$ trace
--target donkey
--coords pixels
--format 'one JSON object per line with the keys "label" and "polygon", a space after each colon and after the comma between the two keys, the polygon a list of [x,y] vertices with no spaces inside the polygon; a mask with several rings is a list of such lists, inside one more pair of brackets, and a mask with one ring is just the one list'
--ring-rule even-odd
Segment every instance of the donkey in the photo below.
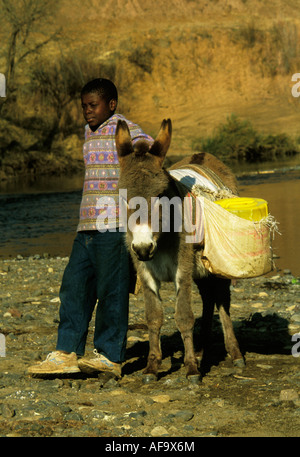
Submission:
{"label": "donkey", "polygon": [[[201,246],[186,242],[185,231],[176,230],[173,205],[170,209],[170,225],[168,230],[162,231],[162,220],[157,231],[153,231],[148,220],[142,217],[134,223],[126,228],[126,241],[143,288],[145,304],[145,313],[149,334],[149,349],[147,365],[144,371],[144,382],[150,382],[157,379],[158,371],[162,358],[160,343],[160,332],[163,322],[163,311],[159,291],[162,281],[174,281],[176,294],[175,320],[184,344],[184,360],[187,378],[192,382],[198,383],[201,379],[199,363],[203,356],[203,349],[207,348],[209,342],[215,304],[218,310],[224,334],[225,346],[235,365],[243,367],[244,361],[233,328],[229,313],[230,305],[230,280],[214,276],[205,269],[200,259]],[[128,203],[134,197],[143,197],[154,212],[153,197],[166,198],[181,197],[176,181],[162,166],[171,141],[172,124],[170,119],[163,120],[158,134],[152,146],[141,140],[133,146],[126,121],[119,121],[116,130],[116,145],[120,166],[119,190],[127,189],[127,217],[132,216],[134,211]],[[172,167],[173,169],[186,164],[200,164],[213,170],[233,192],[238,193],[235,178],[227,167],[212,155],[205,153],[199,153],[185,159]],[[194,351],[193,332],[195,320],[191,305],[191,294],[193,279],[198,287],[203,302],[202,329],[203,348],[198,352]],[[161,207],[158,208],[159,217],[162,217]]]}

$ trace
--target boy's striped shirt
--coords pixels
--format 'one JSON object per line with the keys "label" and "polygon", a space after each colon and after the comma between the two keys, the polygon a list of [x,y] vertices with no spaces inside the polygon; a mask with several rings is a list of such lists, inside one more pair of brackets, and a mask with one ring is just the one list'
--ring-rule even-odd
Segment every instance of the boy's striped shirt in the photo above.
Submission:
{"label": "boy's striped shirt", "polygon": [[[85,175],[82,198],[80,209],[80,218],[77,230],[82,231],[97,230],[97,218],[105,219],[108,228],[120,227],[119,212],[119,197],[118,193],[119,163],[116,148],[115,135],[117,124],[119,120],[126,120],[133,143],[142,139],[152,143],[153,139],[148,135],[144,133],[138,125],[133,123],[120,114],[115,114],[93,132],[88,125],[85,128],[85,142],[83,148],[83,154],[85,165]],[[97,208],[97,202],[100,197],[104,197],[109,204],[104,208]]]}

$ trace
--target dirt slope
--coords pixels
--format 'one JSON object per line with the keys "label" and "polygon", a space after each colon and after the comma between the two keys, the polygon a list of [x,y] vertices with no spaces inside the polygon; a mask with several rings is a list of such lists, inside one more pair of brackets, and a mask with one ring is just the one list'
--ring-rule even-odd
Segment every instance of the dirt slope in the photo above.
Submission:
{"label": "dirt slope", "polygon": [[169,2],[148,0],[102,1],[101,8],[96,0],[73,1],[71,9],[68,2],[62,0],[60,21],[75,53],[90,54],[92,61],[114,62],[116,66],[116,82],[120,89],[120,109],[141,124],[152,134],[156,133],[163,117],[171,117],[174,125],[173,152],[189,150],[191,138],[210,132],[231,113],[250,119],[256,127],[266,132],[285,132],[292,135],[298,135],[299,101],[291,96],[292,74],[300,70],[300,63],[297,58],[298,44],[299,8],[300,2],[270,1],[246,1],[240,0],[216,1],[198,1],[174,0]]}

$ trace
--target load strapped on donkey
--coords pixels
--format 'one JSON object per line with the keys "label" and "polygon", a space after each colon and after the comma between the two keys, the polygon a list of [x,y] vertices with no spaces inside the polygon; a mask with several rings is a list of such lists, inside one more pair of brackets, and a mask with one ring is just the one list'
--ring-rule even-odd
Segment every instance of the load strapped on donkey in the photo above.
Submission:
{"label": "load strapped on donkey", "polygon": [[[178,163],[176,169],[169,169],[171,176],[177,180],[179,188],[184,192],[188,189],[188,195],[193,200],[197,200],[198,215],[195,221],[196,215],[192,216],[193,224],[203,224],[204,248],[201,255],[201,260],[207,270],[216,275],[232,279],[239,278],[249,278],[259,276],[270,272],[274,267],[272,247],[275,232],[279,233],[278,224],[273,216],[269,214],[268,204],[265,200],[258,198],[241,198],[228,189],[214,172],[208,168],[200,165],[183,165],[178,168]],[[191,207],[195,208],[196,204],[192,202]]]}

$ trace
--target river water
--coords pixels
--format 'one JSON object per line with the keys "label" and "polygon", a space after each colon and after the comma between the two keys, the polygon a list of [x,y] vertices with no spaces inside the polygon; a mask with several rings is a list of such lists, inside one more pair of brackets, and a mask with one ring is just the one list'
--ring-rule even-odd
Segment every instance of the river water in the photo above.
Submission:
{"label": "river water", "polygon": [[[10,258],[19,255],[25,256],[48,253],[53,256],[66,256],[70,254],[77,227],[83,177],[83,175],[66,178],[45,177],[35,180],[22,180],[21,182],[1,183],[0,188],[0,258]],[[256,197],[265,199],[269,205],[269,210],[279,223],[280,235],[276,235],[273,245],[277,270],[290,269],[295,276],[300,276],[300,246],[298,232],[300,221],[300,169],[299,158],[297,166],[282,166],[276,170],[268,171],[268,165],[261,166],[258,174],[254,167],[243,170],[236,170],[239,174],[240,197]]]}

